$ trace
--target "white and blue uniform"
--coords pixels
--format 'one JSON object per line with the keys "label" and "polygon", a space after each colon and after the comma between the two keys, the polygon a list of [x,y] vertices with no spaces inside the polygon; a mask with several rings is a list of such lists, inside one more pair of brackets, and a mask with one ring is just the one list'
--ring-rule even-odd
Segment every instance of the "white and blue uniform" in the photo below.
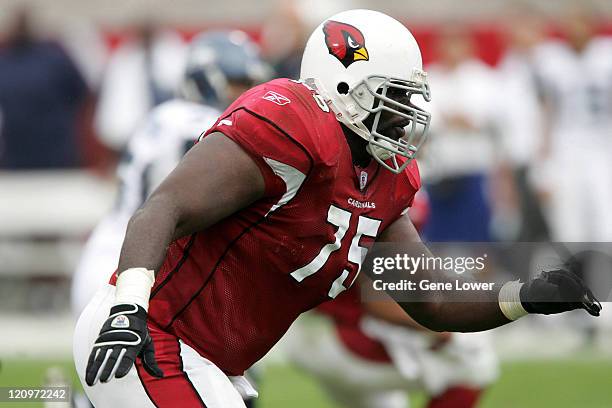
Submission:
{"label": "white and blue uniform", "polygon": [[[431,130],[431,137],[427,142],[420,164],[430,200],[431,216],[423,229],[423,236],[430,241],[487,241],[491,240],[490,231],[491,208],[488,191],[488,176],[495,164],[496,154],[491,128],[495,115],[493,100],[495,96],[498,83],[494,71],[483,63],[474,59],[468,59],[451,68],[440,65],[431,65],[428,70],[428,76],[431,87],[436,92],[429,107],[432,113]],[[469,121],[470,126],[459,126],[452,121],[453,116]]]}
{"label": "white and blue uniform", "polygon": [[551,195],[548,211],[553,241],[612,241],[612,215],[609,210],[609,204],[612,200],[612,167],[610,160],[612,149],[612,40],[604,38],[594,38],[580,54],[563,42],[551,42],[543,45],[536,51],[536,67],[543,94],[551,106],[549,175],[546,179]]}
{"label": "white and blue uniform", "polygon": [[77,317],[99,288],[108,281],[110,274],[117,268],[120,251],[128,222],[133,213],[140,207],[149,195],[174,168],[201,133],[213,125],[219,114],[216,109],[184,100],[176,99],[162,104],[152,110],[145,122],[129,141],[124,157],[118,167],[117,173],[120,185],[115,207],[97,226],[86,244],[72,282],[72,308]]}

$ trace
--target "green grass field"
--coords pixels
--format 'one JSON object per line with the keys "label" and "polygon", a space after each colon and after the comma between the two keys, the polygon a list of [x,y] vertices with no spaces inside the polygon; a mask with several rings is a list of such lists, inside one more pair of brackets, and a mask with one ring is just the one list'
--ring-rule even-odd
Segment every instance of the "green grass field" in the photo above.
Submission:
{"label": "green grass field", "polygon": [[[490,389],[483,399],[481,408],[612,408],[612,361],[605,360],[601,361],[589,359],[572,361],[537,361],[505,363],[502,368],[502,375],[498,383]],[[321,392],[313,380],[292,368],[285,366],[273,366],[268,369],[259,389],[261,394],[259,408],[337,408]],[[49,366],[59,365],[76,379],[71,363],[52,361],[43,362],[35,361],[3,360],[0,375],[0,386],[37,386],[42,384],[45,372]],[[0,403],[0,407],[33,408],[42,406],[41,404],[19,403]],[[413,408],[423,407],[423,397],[416,395],[413,399]]]}

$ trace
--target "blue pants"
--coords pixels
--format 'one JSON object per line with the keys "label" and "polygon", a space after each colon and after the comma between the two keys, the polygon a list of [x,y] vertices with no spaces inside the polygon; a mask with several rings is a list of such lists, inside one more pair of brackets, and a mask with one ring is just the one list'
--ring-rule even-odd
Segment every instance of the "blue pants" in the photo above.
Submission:
{"label": "blue pants", "polygon": [[456,241],[486,242],[491,240],[490,227],[491,211],[486,192],[486,175],[477,174],[448,179],[425,186],[429,196],[431,210],[429,218],[423,229],[424,239],[433,242],[439,241],[443,242]]}

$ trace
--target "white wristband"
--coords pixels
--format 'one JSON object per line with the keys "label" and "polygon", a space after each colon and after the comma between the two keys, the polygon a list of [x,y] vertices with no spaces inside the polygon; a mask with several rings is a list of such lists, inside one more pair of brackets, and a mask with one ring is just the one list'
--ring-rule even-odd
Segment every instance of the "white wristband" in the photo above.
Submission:
{"label": "white wristband", "polygon": [[518,281],[510,281],[504,284],[500,290],[498,298],[501,311],[509,320],[514,321],[528,314],[528,313],[523,306],[520,299],[520,293],[523,283],[521,283]]}
{"label": "white wristband", "polygon": [[134,303],[139,305],[148,311],[149,299],[151,289],[155,281],[154,271],[143,268],[130,268],[119,274],[116,283],[115,305],[120,304],[130,304]]}

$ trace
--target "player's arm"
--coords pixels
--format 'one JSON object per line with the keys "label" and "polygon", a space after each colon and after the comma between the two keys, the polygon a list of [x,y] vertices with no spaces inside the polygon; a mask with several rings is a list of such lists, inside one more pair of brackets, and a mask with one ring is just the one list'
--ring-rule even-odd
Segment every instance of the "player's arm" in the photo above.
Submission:
{"label": "player's arm", "polygon": [[152,194],[142,207],[134,215],[129,222],[121,253],[118,270],[123,271],[136,266],[158,271],[164,259],[167,246],[174,240],[181,237],[206,228],[250,204],[263,196],[265,187],[263,177],[259,168],[248,154],[232,140],[220,133],[213,133],[194,146],[177,166]]}
{"label": "player's arm", "polygon": [[175,239],[203,229],[238,211],[264,195],[265,185],[260,169],[245,151],[229,138],[219,133],[212,133],[191,149],[177,167],[161,184],[129,222],[119,261],[119,274],[116,285],[115,305],[111,308],[109,317],[103,326],[91,352],[86,371],[86,382],[90,387],[99,381],[106,382],[114,377],[121,378],[129,372],[136,358],[141,358],[144,368],[152,375],[158,377],[164,376],[155,361],[153,344],[147,329],[147,315],[150,292],[155,279],[153,271],[157,271],[163,262],[168,245]]}
{"label": "player's arm", "polygon": [[[581,280],[571,272],[566,270],[559,270],[544,273],[527,283],[511,282],[496,285],[496,289],[492,291],[475,291],[463,292],[464,299],[457,299],[457,293],[453,291],[453,298],[449,299],[446,292],[416,290],[414,294],[415,302],[398,301],[398,305],[420,324],[434,331],[470,332],[488,330],[508,323],[530,313],[553,314],[581,308],[596,316],[600,314],[601,306]],[[406,252],[410,253],[430,255],[429,251],[423,243],[409,218],[405,216],[397,220],[382,233],[379,242],[404,243],[408,244]],[[406,279],[425,279],[435,282],[455,282],[469,279],[451,271],[420,269]]]}

